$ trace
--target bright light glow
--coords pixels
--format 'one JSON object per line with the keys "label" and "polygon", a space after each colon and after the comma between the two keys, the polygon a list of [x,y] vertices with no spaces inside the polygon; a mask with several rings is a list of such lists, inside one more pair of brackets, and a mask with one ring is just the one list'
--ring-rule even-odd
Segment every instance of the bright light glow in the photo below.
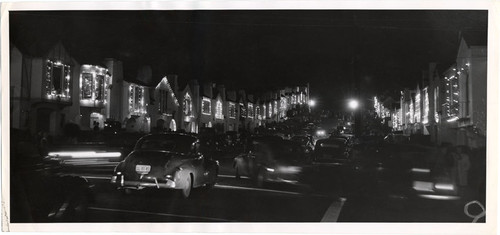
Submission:
{"label": "bright light glow", "polygon": [[413,189],[417,190],[418,191],[433,192],[433,184],[432,182],[418,181],[414,181],[413,184]]}
{"label": "bright light glow", "polygon": [[270,172],[274,172],[275,170],[272,168],[268,168],[266,167],[265,169]]}
{"label": "bright light glow", "polygon": [[316,134],[319,136],[324,136],[326,134],[325,130],[317,130]]}
{"label": "bright light glow", "polygon": [[203,97],[202,104],[202,113],[206,115],[211,115],[211,99],[207,98],[208,97]]}
{"label": "bright light glow", "polygon": [[447,122],[454,122],[458,120],[459,118],[455,116],[456,117],[453,117],[447,120]]}
{"label": "bright light glow", "polygon": [[411,171],[413,172],[426,173],[430,173],[430,169],[416,168],[412,168]]}
{"label": "bright light glow", "polygon": [[279,166],[277,170],[280,172],[287,173],[298,173],[302,170],[301,167],[295,166],[281,166],[280,168]]}
{"label": "bright light glow", "polygon": [[442,190],[446,190],[453,191],[455,189],[453,184],[446,184],[440,183],[436,183],[434,187],[437,189]]}
{"label": "bright light glow", "polygon": [[106,157],[120,157],[122,153],[118,152],[104,152],[86,151],[70,151],[66,152],[50,152],[47,156],[54,157],[66,156],[74,158],[87,158]]}
{"label": "bright light glow", "polygon": [[444,195],[420,195],[418,196],[424,198],[428,199],[443,200],[455,200],[460,198],[458,196]]}
{"label": "bright light glow", "polygon": [[309,100],[308,104],[309,104],[310,107],[314,107],[316,105],[316,101],[314,100]]}
{"label": "bright light glow", "polygon": [[223,119],[222,108],[222,102],[219,100],[217,100],[216,105],[216,109],[215,118],[219,119]]}
{"label": "bright light glow", "polygon": [[358,108],[359,104],[360,103],[356,100],[350,100],[348,104],[350,109],[355,110]]}

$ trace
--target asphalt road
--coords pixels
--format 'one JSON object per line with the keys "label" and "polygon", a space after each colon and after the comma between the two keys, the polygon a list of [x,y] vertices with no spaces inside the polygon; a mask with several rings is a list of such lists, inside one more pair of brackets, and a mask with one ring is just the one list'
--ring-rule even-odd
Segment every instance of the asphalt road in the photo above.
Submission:
{"label": "asphalt road", "polygon": [[90,204],[87,222],[322,222],[336,222],[343,204],[341,198],[325,195],[304,193],[294,187],[280,186],[268,188],[255,188],[250,180],[246,179],[237,180],[230,178],[220,177],[219,181],[213,189],[207,191],[197,190],[191,198],[183,199],[174,190],[144,190],[135,192],[130,195],[121,194],[110,184],[108,179],[94,176],[87,179],[94,184],[95,202]]}
{"label": "asphalt road", "polygon": [[463,213],[463,207],[466,201],[431,201],[427,200],[409,201],[387,198],[376,198],[368,193],[347,194],[340,189],[339,182],[332,176],[321,179],[324,184],[320,190],[311,190],[307,188],[284,184],[268,184],[263,188],[256,187],[253,181],[247,178],[235,179],[231,166],[231,159],[220,160],[221,168],[217,184],[209,191],[195,190],[192,198],[183,199],[174,190],[142,190],[129,195],[123,195],[108,182],[113,168],[113,163],[101,167],[91,166],[76,166],[66,169],[74,174],[86,177],[94,186],[95,202],[89,205],[89,214],[86,222],[471,222],[472,220]]}

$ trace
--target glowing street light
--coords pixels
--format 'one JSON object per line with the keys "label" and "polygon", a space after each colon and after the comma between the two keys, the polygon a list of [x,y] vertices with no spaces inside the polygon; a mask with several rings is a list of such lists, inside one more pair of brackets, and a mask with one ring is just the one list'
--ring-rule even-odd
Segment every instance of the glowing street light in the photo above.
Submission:
{"label": "glowing street light", "polygon": [[353,99],[354,100],[350,100],[348,104],[349,108],[353,110],[355,110],[359,107],[359,103],[358,101]]}
{"label": "glowing street light", "polygon": [[310,108],[311,107],[314,107],[316,105],[316,101],[314,100],[309,100],[308,104]]}

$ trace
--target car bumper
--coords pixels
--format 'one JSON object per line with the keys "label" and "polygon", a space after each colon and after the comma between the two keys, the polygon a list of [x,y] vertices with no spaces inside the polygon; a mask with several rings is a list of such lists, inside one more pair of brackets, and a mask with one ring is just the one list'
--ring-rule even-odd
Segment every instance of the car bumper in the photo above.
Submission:
{"label": "car bumper", "polygon": [[155,177],[145,177],[141,179],[137,180],[128,180],[122,175],[116,175],[111,177],[111,183],[117,185],[119,189],[120,188],[141,189],[147,188],[168,189],[180,189],[179,184],[178,185],[175,181],[168,179],[158,179]]}

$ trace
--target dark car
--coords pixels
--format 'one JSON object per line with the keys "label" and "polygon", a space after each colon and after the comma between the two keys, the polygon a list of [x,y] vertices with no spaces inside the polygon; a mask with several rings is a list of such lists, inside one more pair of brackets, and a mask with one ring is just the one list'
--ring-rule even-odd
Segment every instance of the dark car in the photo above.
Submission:
{"label": "dark car", "polygon": [[183,134],[150,134],[139,139],[133,151],[121,162],[117,166],[114,171],[111,182],[124,192],[129,193],[133,190],[139,190],[147,188],[166,189],[176,189],[180,190],[184,198],[188,198],[191,194],[191,189],[202,187],[210,188],[216,183],[219,167],[218,162],[205,157],[201,152],[199,139],[195,137]]}
{"label": "dark car", "polygon": [[259,137],[253,139],[248,152],[237,156],[234,160],[234,164],[236,179],[243,175],[251,178],[255,180],[257,186],[262,187],[265,182],[281,182],[295,184],[299,184],[301,179],[300,176],[304,172],[306,165],[306,159],[304,155],[304,151],[301,146],[292,141],[273,137]]}
{"label": "dark car", "polygon": [[82,222],[86,220],[88,205],[94,200],[92,187],[86,179],[81,177],[66,175],[60,172],[61,167],[57,162],[46,159],[41,156],[36,149],[35,145],[26,140],[21,140],[13,133],[11,136],[11,156],[10,221],[15,223],[38,222]]}
{"label": "dark car", "polygon": [[451,176],[437,172],[433,168],[436,162],[435,153],[432,148],[421,146],[402,144],[384,144],[375,152],[367,153],[364,163],[358,166],[358,171],[365,174],[367,182],[376,185],[376,193],[383,198],[388,198],[406,201],[416,199],[451,200],[457,200],[459,197],[456,183]]}
{"label": "dark car", "polygon": [[316,141],[316,146],[313,155],[313,164],[324,164],[343,165],[350,161],[350,153],[347,139],[343,138],[327,138],[329,139],[324,139]]}

